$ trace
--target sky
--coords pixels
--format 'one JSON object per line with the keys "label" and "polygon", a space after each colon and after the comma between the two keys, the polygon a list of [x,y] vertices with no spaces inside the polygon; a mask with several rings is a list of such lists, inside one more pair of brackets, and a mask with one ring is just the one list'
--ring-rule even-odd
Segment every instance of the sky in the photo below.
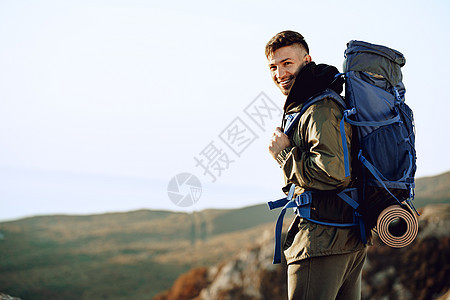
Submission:
{"label": "sky", "polygon": [[391,47],[403,53],[407,59],[403,74],[407,102],[414,111],[416,125],[417,177],[436,175],[450,170],[448,131],[449,127],[448,74],[450,62],[446,55],[450,46],[450,4],[446,1],[378,1],[367,4],[362,1],[228,1],[224,2],[202,1],[81,0],[77,1],[38,0],[30,1],[1,0],[0,5],[0,221],[47,214],[86,214],[145,209],[158,209],[189,212],[209,208],[233,208],[261,203],[282,197],[280,188],[283,182],[281,170],[268,153],[267,147],[274,128],[279,125],[284,97],[271,81],[264,52],[265,43],[278,32],[289,29],[301,32],[306,38],[314,62],[335,65],[341,70],[346,43],[352,40],[362,40]]}

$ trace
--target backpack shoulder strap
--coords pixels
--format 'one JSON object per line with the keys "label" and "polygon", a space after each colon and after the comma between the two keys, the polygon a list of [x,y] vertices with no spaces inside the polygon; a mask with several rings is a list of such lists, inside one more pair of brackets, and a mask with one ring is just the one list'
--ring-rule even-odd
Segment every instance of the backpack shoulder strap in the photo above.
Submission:
{"label": "backpack shoulder strap", "polygon": [[300,112],[293,114],[284,131],[284,133],[288,135],[289,133],[298,122],[300,118],[307,109],[312,105],[324,99],[329,98],[333,99],[338,104],[345,109],[347,106],[346,104],[340,95],[339,95],[334,91],[330,89],[326,89],[324,92],[317,96],[309,99],[304,103],[300,111]]}
{"label": "backpack shoulder strap", "polygon": [[[339,95],[334,91],[330,89],[326,89],[324,92],[317,96],[309,99],[304,103],[299,113],[294,114],[290,121],[287,125],[284,132],[287,136],[290,132],[298,122],[303,113],[313,104],[327,98],[333,99],[339,105],[345,109],[348,108],[346,104],[340,95]],[[344,123],[345,118],[343,116],[340,122],[340,129],[341,139],[343,150],[345,169],[345,175],[346,177],[350,176],[350,171],[349,154]]]}

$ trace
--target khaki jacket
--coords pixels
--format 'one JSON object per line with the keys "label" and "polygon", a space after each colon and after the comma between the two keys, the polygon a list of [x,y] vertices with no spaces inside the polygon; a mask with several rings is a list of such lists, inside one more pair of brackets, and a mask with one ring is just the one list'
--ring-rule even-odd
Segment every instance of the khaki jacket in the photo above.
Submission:
{"label": "khaki jacket", "polygon": [[[343,190],[351,184],[351,177],[345,177],[345,170],[343,150],[339,127],[342,116],[342,109],[334,100],[326,98],[310,106],[300,118],[297,125],[290,135],[291,147],[286,148],[278,155],[277,159],[283,171],[286,186],[282,189],[286,192],[292,183],[296,185],[295,194],[298,195],[308,190],[324,191],[323,195],[313,200],[311,213],[319,217],[338,222],[352,217],[353,211],[343,200],[336,196],[336,192]],[[348,253],[360,250],[365,247],[361,241],[358,227],[344,228],[316,224],[296,216],[291,225],[284,246],[284,251],[288,264],[300,260],[310,257]],[[345,129],[347,136],[348,149],[351,150],[351,126],[345,122]],[[300,111],[301,104],[285,112],[289,114]]]}

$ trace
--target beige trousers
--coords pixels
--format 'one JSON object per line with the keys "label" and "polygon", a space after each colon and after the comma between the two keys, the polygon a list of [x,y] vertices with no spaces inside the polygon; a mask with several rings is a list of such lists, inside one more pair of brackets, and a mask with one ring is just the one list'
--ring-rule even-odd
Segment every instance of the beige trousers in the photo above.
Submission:
{"label": "beige trousers", "polygon": [[361,277],[362,269],[366,256],[366,248],[359,251],[346,254],[315,257],[302,260],[288,265],[288,298],[291,300],[352,300],[361,300]]}

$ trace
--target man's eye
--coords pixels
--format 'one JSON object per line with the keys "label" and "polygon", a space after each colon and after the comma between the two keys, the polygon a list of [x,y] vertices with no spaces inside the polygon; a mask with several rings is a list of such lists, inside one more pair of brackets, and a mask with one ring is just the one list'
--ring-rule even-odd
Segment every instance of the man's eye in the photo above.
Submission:
{"label": "man's eye", "polygon": [[292,64],[291,62],[285,62],[284,65],[286,66]]}
{"label": "man's eye", "polygon": [[276,69],[276,66],[271,66],[270,69],[272,71],[276,71],[277,67]]}

